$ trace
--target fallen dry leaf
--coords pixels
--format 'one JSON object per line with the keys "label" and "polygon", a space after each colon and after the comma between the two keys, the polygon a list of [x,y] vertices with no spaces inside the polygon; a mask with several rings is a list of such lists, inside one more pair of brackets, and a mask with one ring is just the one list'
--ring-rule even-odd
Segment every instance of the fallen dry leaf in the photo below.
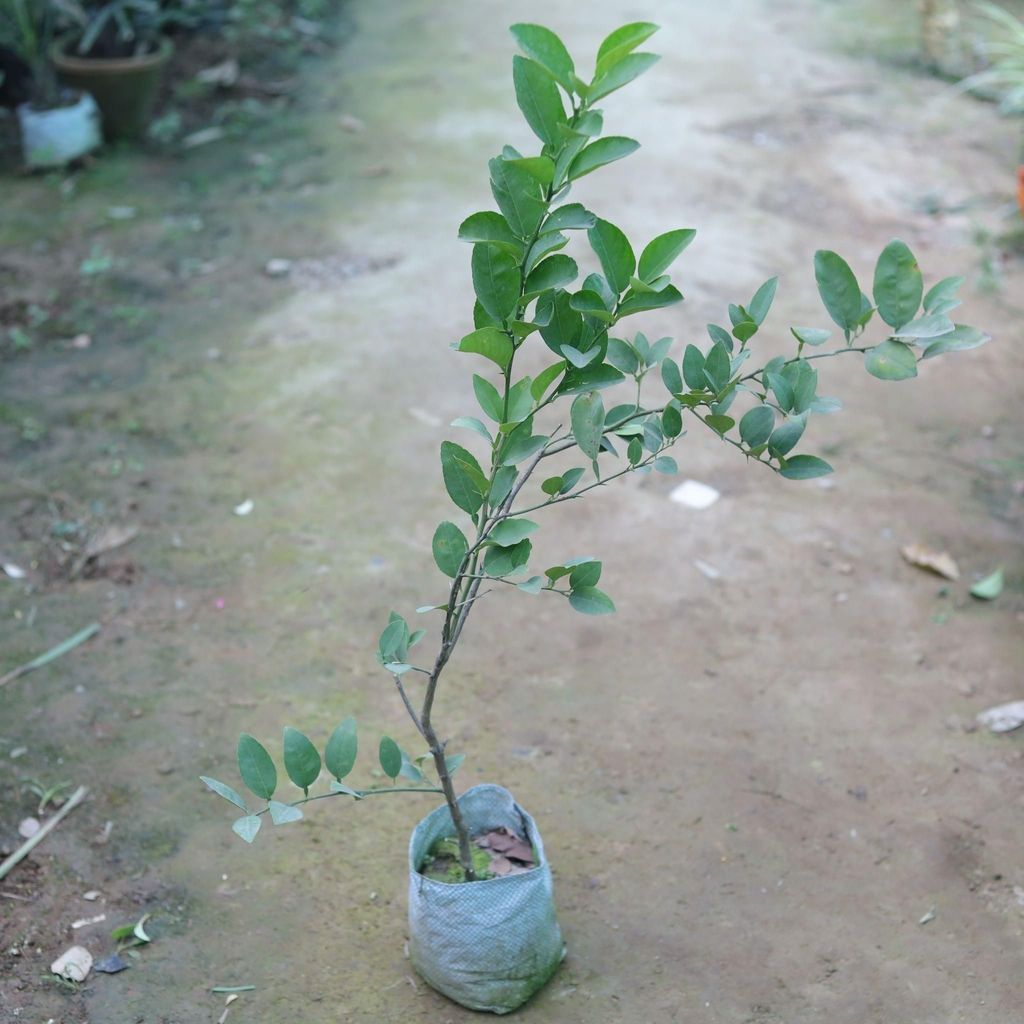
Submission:
{"label": "fallen dry leaf", "polygon": [[938,552],[919,544],[911,544],[900,549],[900,553],[908,563],[954,581],[959,579],[960,573],[959,567],[953,557],[946,552]]}
{"label": "fallen dry leaf", "polygon": [[140,529],[136,526],[131,526],[112,524],[104,528],[91,537],[84,550],[84,555],[87,560],[126,545],[138,535]]}

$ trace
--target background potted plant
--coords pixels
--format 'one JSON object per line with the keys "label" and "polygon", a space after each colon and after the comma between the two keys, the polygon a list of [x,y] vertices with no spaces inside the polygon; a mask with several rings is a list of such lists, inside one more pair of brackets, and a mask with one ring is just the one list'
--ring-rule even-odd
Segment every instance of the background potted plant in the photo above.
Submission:
{"label": "background potted plant", "polygon": [[54,64],[63,82],[93,94],[101,111],[104,135],[111,140],[137,140],[144,137],[150,123],[164,67],[172,54],[173,45],[162,29],[170,22],[182,20],[182,12],[165,7],[159,0],[109,0],[103,3],[79,3],[74,0],[62,0],[75,27],[55,43],[52,52]]}
{"label": "background potted plant", "polygon": [[[676,472],[669,452],[691,419],[761,467],[799,481],[832,472],[823,458],[795,452],[811,416],[838,410],[838,400],[818,395],[817,359],[856,357],[876,379],[898,381],[916,377],[918,361],[987,342],[985,333],[950,320],[961,278],[946,278],[925,292],[922,274],[908,246],[895,239],[879,255],[869,298],[846,262],[834,252],[820,250],[813,259],[819,292],[837,332],[819,327],[790,327],[793,353],[761,361],[752,342],[764,326],[776,294],[777,278],[766,280],[747,303],[728,306],[728,326],[708,324],[709,344],[688,343],[679,361],[668,337],[651,342],[641,333],[622,336],[626,319],[683,301],[667,271],[694,239],[692,228],[669,229],[636,252],[622,230],[569,197],[587,175],[633,153],[640,144],[624,136],[604,136],[599,102],[646,71],[658,58],[637,50],[657,26],[634,22],[603,40],[591,81],[582,81],[564,44],[546,27],[520,24],[511,29],[524,54],[512,60],[517,103],[543,148],[529,157],[508,146],[489,163],[491,191],[498,209],[472,214],[460,227],[458,236],[471,245],[475,328],[452,347],[483,361],[472,382],[479,413],[454,420],[483,457],[450,440],[440,446],[443,483],[463,522],[442,521],[433,533],[432,556],[447,581],[445,595],[416,612],[441,619],[434,652],[421,666],[415,652],[427,634],[393,611],[378,640],[377,657],[407,711],[418,752],[384,735],[377,746],[378,771],[392,783],[357,787],[347,782],[358,758],[356,723],[346,718],[321,749],[298,729],[284,728],[282,763],[300,799],[278,798],[278,768],[262,742],[244,733],[236,750],[241,780],[262,804],[252,808],[232,786],[204,775],[205,786],[242,810],[232,829],[249,844],[255,840],[266,816],[276,826],[302,819],[301,804],[338,796],[359,801],[396,794],[442,794],[445,802],[415,826],[409,848],[409,932],[411,962],[431,985],[469,1008],[504,1013],[516,1009],[550,978],[565,952],[553,904],[550,869],[536,824],[500,786],[475,786],[457,797],[452,779],[462,760],[434,719],[439,684],[477,602],[500,589],[531,599],[553,594],[584,615],[614,612],[613,600],[599,588],[603,563],[592,557],[572,557],[531,574],[536,517],[631,473]],[[599,270],[584,276],[564,250],[572,232],[585,233]],[[863,340],[872,320],[883,325],[875,342]],[[521,372],[524,357],[536,366],[548,364],[531,376]],[[330,780],[322,792],[311,793],[325,767]],[[602,395],[617,387],[625,394],[607,403]],[[643,397],[652,380],[658,397]]]}
{"label": "background potted plant", "polygon": [[78,89],[59,87],[50,58],[50,48],[62,22],[63,9],[50,0],[0,0],[0,42],[23,63],[17,70],[28,67],[29,77],[23,88],[28,97],[17,108],[25,164],[31,168],[61,166],[90,152],[100,144],[99,113],[91,95]]}

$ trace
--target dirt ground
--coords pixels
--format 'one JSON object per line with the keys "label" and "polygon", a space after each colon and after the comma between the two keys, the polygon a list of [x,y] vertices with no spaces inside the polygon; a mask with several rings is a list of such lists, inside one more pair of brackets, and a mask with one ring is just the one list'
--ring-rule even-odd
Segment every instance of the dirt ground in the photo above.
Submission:
{"label": "dirt ground", "polygon": [[[545,518],[537,560],[598,554],[620,614],[592,621],[525,595],[482,603],[446,679],[438,720],[467,759],[460,782],[502,781],[544,830],[569,956],[557,977],[519,1016],[534,1022],[720,1022],[724,1024],[1005,1024],[1022,1018],[1024,731],[999,737],[972,727],[976,712],[1022,694],[1023,266],[992,241],[1008,222],[1019,127],[908,66],[909,8],[895,24],[884,3],[730,0],[710,4],[528,3],[515,18],[548,22],[584,55],[618,22],[653,17],[661,64],[628,91],[605,102],[607,129],[642,141],[637,156],[581,183],[577,198],[643,239],[675,225],[700,229],[677,274],[686,304],[645,318],[644,332],[691,341],[774,272],[782,278],[766,349],[784,346],[786,324],[822,321],[810,260],[816,247],[838,249],[867,280],[875,254],[894,235],[913,246],[929,278],[965,274],[965,319],[993,331],[991,346],[925,363],[917,381],[891,386],[840,360],[823,372],[823,392],[842,396],[847,409],[813,424],[811,445],[837,467],[829,488],[763,475],[709,436],[691,435],[676,452],[684,474],[720,489],[721,501],[699,513],[668,502],[671,478],[630,480]],[[104,625],[96,640],[0,692],[0,846],[15,847],[18,821],[35,807],[24,778],[87,784],[92,797],[0,885],[0,1016],[6,1021],[166,1024],[218,1020],[225,1003],[213,985],[254,985],[229,1010],[231,1024],[475,1020],[414,979],[404,953],[407,832],[433,798],[323,806],[247,848],[230,833],[231,809],[197,784],[200,773],[234,782],[233,742],[243,728],[275,745],[284,722],[320,737],[349,713],[360,719],[365,744],[384,730],[414,748],[410,725],[372,651],[386,613],[435,601],[442,586],[429,554],[433,524],[448,513],[435,455],[451,418],[471,412],[468,364],[448,348],[470,325],[469,252],[454,235],[463,216],[489,205],[485,161],[505,143],[528,144],[510,89],[506,4],[414,2],[357,6],[355,37],[307,77],[307,92],[280,123],[173,160],[116,153],[76,177],[4,181],[4,286],[25,289],[99,252],[112,266],[77,283],[65,312],[70,337],[88,316],[89,348],[50,343],[9,355],[0,380],[0,553],[31,571],[25,581],[0,583],[2,669],[21,663],[95,619]],[[48,980],[48,964],[75,939],[99,956],[111,950],[109,929],[149,911],[152,942],[122,975],[95,975],[77,992]],[[902,562],[898,548],[914,541],[952,552],[965,576],[948,585]],[[132,543],[79,566],[83,539],[111,522],[140,527]],[[969,598],[970,581],[1004,564],[1008,588],[991,604]],[[286,280],[262,274],[272,257],[303,261]],[[130,222],[109,218],[113,205],[138,209]],[[72,921],[104,913],[107,921],[72,931]]]}

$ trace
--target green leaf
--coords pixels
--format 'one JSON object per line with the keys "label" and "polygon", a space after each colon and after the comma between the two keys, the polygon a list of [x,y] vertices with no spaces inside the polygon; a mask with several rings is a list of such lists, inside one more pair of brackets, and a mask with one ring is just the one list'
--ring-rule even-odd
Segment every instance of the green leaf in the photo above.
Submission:
{"label": "green leaf", "polygon": [[1000,595],[1004,587],[1004,569],[1000,568],[972,586],[970,590],[971,595],[982,600],[993,600]]}
{"label": "green leaf", "polygon": [[445,757],[445,766],[450,778],[456,772],[463,762],[466,755],[462,754],[454,754]]}
{"label": "green leaf", "polygon": [[980,346],[991,340],[991,336],[975,327],[957,324],[952,331],[926,342],[920,359],[928,359],[950,351],[958,351],[972,349]]}
{"label": "green leaf", "polygon": [[748,305],[747,310],[754,323],[759,326],[763,323],[774,300],[777,288],[778,278],[774,277],[764,283],[757,291]]}
{"label": "green leaf", "polygon": [[705,418],[704,422],[722,436],[735,426],[735,421],[731,417],[723,415],[710,415]]}
{"label": "green leaf", "polygon": [[906,324],[892,333],[894,338],[917,340],[936,338],[954,331],[954,324],[947,316],[940,314],[931,314]]}
{"label": "green leaf", "polygon": [[506,466],[498,469],[495,473],[489,495],[489,502],[494,507],[499,506],[506,498],[517,476],[517,469],[513,466]]}
{"label": "green leaf", "polygon": [[862,314],[862,295],[854,273],[846,262],[834,252],[819,249],[814,258],[816,280],[819,293],[826,308],[833,320],[849,335],[858,325]]}
{"label": "green leaf", "polygon": [[388,736],[382,736],[379,746],[379,762],[384,773],[392,780],[396,779],[401,771],[403,762],[402,753],[397,743]]}
{"label": "green leaf", "polygon": [[569,602],[573,609],[583,614],[592,615],[600,615],[613,613],[615,609],[614,603],[605,593],[593,586],[584,586],[573,590],[569,597]]}
{"label": "green leaf", "polygon": [[232,830],[241,838],[248,843],[252,843],[259,831],[262,823],[261,818],[255,815],[247,815],[236,820],[232,826]]}
{"label": "green leaf", "polygon": [[775,418],[774,412],[770,407],[762,405],[751,409],[740,419],[739,430],[742,440],[751,448],[755,448],[767,442],[774,428]]}
{"label": "green leaf", "polygon": [[489,243],[478,243],[473,247],[472,264],[472,277],[474,289],[478,299],[487,313],[498,320],[505,320],[515,311],[520,295],[520,272],[517,259],[508,252]]}
{"label": "green leaf", "polygon": [[534,177],[524,170],[499,157],[491,160],[489,165],[492,193],[509,226],[518,238],[527,239],[532,238],[546,213],[546,207],[541,196],[541,187]]}
{"label": "green leaf", "polygon": [[687,344],[682,362],[683,377],[688,387],[692,390],[704,390],[708,387],[705,375],[705,358],[702,352],[693,344]]}
{"label": "green leaf", "polygon": [[458,351],[482,355],[496,364],[504,371],[508,366],[512,358],[514,347],[512,341],[506,333],[495,327],[483,327],[462,338],[458,347]]}
{"label": "green leaf", "polygon": [[595,390],[578,396],[572,404],[570,416],[573,435],[581,451],[592,460],[597,458],[603,433],[605,410],[601,397]]}
{"label": "green leaf", "polygon": [[569,585],[571,589],[596,586],[600,579],[602,572],[602,563],[596,560],[588,559],[586,560],[566,563],[566,568],[570,568]]}
{"label": "green leaf", "polygon": [[614,136],[610,136],[596,140],[585,147],[570,163],[567,174],[569,181],[576,180],[606,165],[629,156],[638,149],[640,144],[631,138]]}
{"label": "green leaf", "polygon": [[627,287],[635,269],[635,258],[627,237],[619,228],[607,221],[599,219],[588,232],[588,239],[601,264],[604,275],[614,292],[620,295]]}
{"label": "green leaf", "polygon": [[660,59],[657,55],[649,53],[635,53],[627,56],[593,80],[588,90],[588,101],[594,102],[630,83],[650,68]]}
{"label": "green leaf", "polygon": [[[563,344],[575,347],[582,335],[583,327],[583,316],[571,307],[571,296],[566,292],[560,291],[555,293],[550,303],[550,321],[540,329],[541,336],[550,349],[560,356]],[[538,308],[545,299],[543,295],[538,301]]]}
{"label": "green leaf", "polygon": [[283,746],[285,770],[291,780],[297,787],[307,790],[318,778],[321,767],[321,758],[316,746],[301,732],[286,725],[283,735]]}
{"label": "green leaf", "polygon": [[678,466],[675,459],[669,456],[660,456],[654,459],[653,465],[654,471],[667,475],[672,475],[678,473]]}
{"label": "green leaf", "polygon": [[598,76],[602,75],[645,41],[658,30],[659,26],[652,23],[634,22],[622,26],[608,35],[601,44],[598,51],[595,70]]}
{"label": "green leaf", "polygon": [[508,162],[524,170],[532,176],[546,189],[551,185],[555,171],[555,164],[548,156],[540,156],[519,158]]}
{"label": "green leaf", "polygon": [[529,435],[528,433],[512,438],[502,452],[501,463],[502,467],[513,467],[531,457],[541,450],[550,439],[547,435]]}
{"label": "green leaf", "polygon": [[793,409],[794,401],[793,388],[789,378],[780,373],[766,372],[764,376],[766,382],[774,394],[780,407],[785,413]]}
{"label": "green leaf", "polygon": [[563,254],[557,254],[548,257],[539,263],[529,274],[525,282],[524,291],[525,296],[535,295],[550,288],[556,288],[575,281],[578,274],[578,267],[575,260]]}
{"label": "green leaf", "polygon": [[487,493],[489,482],[473,455],[462,447],[452,442],[444,441],[441,446],[441,456],[442,472],[446,490],[456,506],[471,515],[475,514],[481,506]]}
{"label": "green leaf", "polygon": [[822,459],[811,455],[796,455],[786,461],[785,465],[779,470],[780,475],[788,479],[799,480],[810,479],[827,475],[833,472],[832,466]]}
{"label": "green leaf", "polygon": [[638,274],[640,280],[649,283],[665,272],[682,252],[691,244],[696,234],[695,229],[678,229],[661,234],[650,241],[644,249],[639,259]]}
{"label": "green leaf", "polygon": [[452,427],[468,429],[472,431],[487,440],[489,444],[493,444],[493,437],[490,432],[480,420],[474,417],[459,417],[450,424]]}
{"label": "green leaf", "polygon": [[565,230],[588,229],[594,226],[597,218],[578,203],[571,203],[553,210],[544,222],[542,230],[544,234]]}
{"label": "green leaf", "polygon": [[800,439],[806,427],[805,419],[801,416],[787,417],[780,426],[775,429],[768,440],[768,452],[775,457],[785,456],[793,449]]}
{"label": "green leaf", "polygon": [[876,264],[873,287],[873,297],[880,316],[891,327],[898,328],[912,320],[916,315],[921,304],[923,289],[923,277],[915,257],[907,245],[895,238],[883,250]]}
{"label": "green leaf", "polygon": [[539,63],[516,55],[513,59],[513,80],[517,102],[529,126],[546,146],[557,149],[562,139],[560,128],[567,120],[561,98],[554,81]]}
{"label": "green leaf", "polygon": [[606,364],[593,364],[581,369],[572,367],[568,368],[562,381],[556,390],[558,395],[566,395],[607,388],[622,382],[624,378],[622,373],[611,366]]}
{"label": "green leaf", "polygon": [[460,240],[474,243],[487,242],[504,249],[517,258],[523,254],[523,244],[513,233],[506,219],[501,214],[491,211],[484,211],[472,215],[461,223],[458,234]]}
{"label": "green leaf", "polygon": [[867,351],[865,355],[865,367],[870,374],[881,380],[897,381],[912,378],[917,375],[917,362],[912,349],[900,341],[887,340]]}
{"label": "green leaf", "polygon": [[483,560],[483,568],[486,573],[495,577],[504,577],[516,571],[526,565],[532,552],[532,542],[528,539],[524,539],[509,547],[502,547],[496,546],[488,547]]}
{"label": "green leaf", "polygon": [[528,275],[543,257],[564,247],[568,244],[568,237],[556,231],[539,236],[536,241],[531,247],[524,265],[525,271]]}
{"label": "green leaf", "polygon": [[565,361],[559,361],[546,368],[533,381],[530,388],[530,394],[534,401],[539,403],[543,399],[551,385],[565,372]]}
{"label": "green leaf", "polygon": [[530,414],[533,408],[533,400],[531,391],[532,381],[530,377],[525,377],[513,385],[508,391],[508,407],[506,423],[518,423],[526,419]]}
{"label": "green leaf", "polygon": [[671,284],[654,293],[633,294],[623,301],[619,308],[619,317],[622,317],[665,307],[683,301],[683,295]]}
{"label": "green leaf", "polygon": [[423,781],[424,777],[423,773],[420,769],[409,757],[405,751],[401,751],[402,764],[399,774],[415,783]]}
{"label": "green leaf", "polygon": [[663,413],[661,425],[664,435],[668,438],[674,438],[679,436],[682,431],[682,419],[680,411],[675,403],[667,405]]}
{"label": "green leaf", "polygon": [[606,357],[609,363],[624,373],[633,375],[639,368],[639,361],[635,349],[622,339],[612,338],[608,340],[607,353]]}
{"label": "green leaf", "polygon": [[272,797],[277,785],[277,771],[269,754],[260,742],[250,735],[243,733],[239,739],[237,747],[237,759],[240,774],[244,783],[255,795],[268,800]]}
{"label": "green leaf", "polygon": [[572,77],[575,71],[573,61],[564,44],[554,32],[547,28],[539,25],[526,23],[516,23],[509,28],[523,52],[547,71],[569,92],[573,90]]}
{"label": "green leaf", "polygon": [[356,720],[349,716],[335,728],[328,740],[324,754],[324,763],[331,775],[339,782],[352,771],[357,757],[358,746]]}
{"label": "green leaf", "polygon": [[806,345],[815,347],[825,343],[832,335],[828,330],[803,327],[790,327],[791,332],[796,339]]}
{"label": "green leaf", "polygon": [[244,811],[248,811],[248,808],[243,798],[231,787],[213,778],[204,776],[200,776],[200,780],[212,791]]}
{"label": "green leaf", "polygon": [[438,567],[446,576],[453,578],[457,576],[464,557],[468,550],[468,542],[462,531],[454,524],[448,521],[444,521],[439,524],[434,534],[432,542],[432,549],[434,560]]}
{"label": "green leaf", "polygon": [[731,372],[731,362],[728,351],[725,346],[720,343],[716,342],[710,350],[704,362],[703,372],[707,382],[713,391],[717,393],[723,390],[729,381]]}
{"label": "green leaf", "polygon": [[278,825],[285,824],[300,820],[304,817],[300,808],[275,800],[270,800],[268,809],[273,824]]}
{"label": "green leaf", "polygon": [[506,547],[513,546],[539,528],[538,524],[527,519],[518,517],[504,519],[498,522],[489,534],[489,539],[499,546]]}
{"label": "green leaf", "polygon": [[503,398],[494,385],[480,375],[474,374],[472,378],[474,393],[483,412],[492,420],[499,424],[504,421],[504,402]]}
{"label": "green leaf", "polygon": [[585,472],[583,468],[573,468],[566,471],[562,474],[563,484],[558,492],[563,495],[569,493],[581,479]]}
{"label": "green leaf", "polygon": [[683,393],[684,385],[682,376],[679,365],[671,360],[665,359],[661,364],[661,374],[664,385],[672,395]]}
{"label": "green leaf", "polygon": [[937,311],[936,307],[954,300],[958,289],[964,284],[964,277],[955,276],[943,279],[931,288],[924,297],[923,304],[924,311],[929,314]]}

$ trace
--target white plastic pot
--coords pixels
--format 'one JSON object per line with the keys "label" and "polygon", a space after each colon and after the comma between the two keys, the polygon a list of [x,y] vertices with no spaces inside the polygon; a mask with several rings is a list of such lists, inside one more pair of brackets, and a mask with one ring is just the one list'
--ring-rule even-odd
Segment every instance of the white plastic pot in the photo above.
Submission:
{"label": "white plastic pot", "polygon": [[96,103],[88,93],[75,93],[73,102],[53,109],[41,110],[34,109],[31,104],[22,104],[17,110],[21,130],[23,154],[26,166],[33,169],[62,166],[96,149],[101,143],[100,115]]}
{"label": "white plastic pot", "polygon": [[451,884],[427,878],[418,871],[435,841],[454,832],[448,806],[439,807],[418,824],[412,835],[409,852],[409,919],[410,955],[414,968],[432,987],[467,1008],[501,1014],[514,1011],[550,980],[566,953],[555,912],[551,874],[539,831],[530,815],[518,805],[508,791],[496,785],[478,785],[459,796],[458,803],[467,827],[473,834],[504,826],[532,844],[538,866],[524,873],[469,883]]}

